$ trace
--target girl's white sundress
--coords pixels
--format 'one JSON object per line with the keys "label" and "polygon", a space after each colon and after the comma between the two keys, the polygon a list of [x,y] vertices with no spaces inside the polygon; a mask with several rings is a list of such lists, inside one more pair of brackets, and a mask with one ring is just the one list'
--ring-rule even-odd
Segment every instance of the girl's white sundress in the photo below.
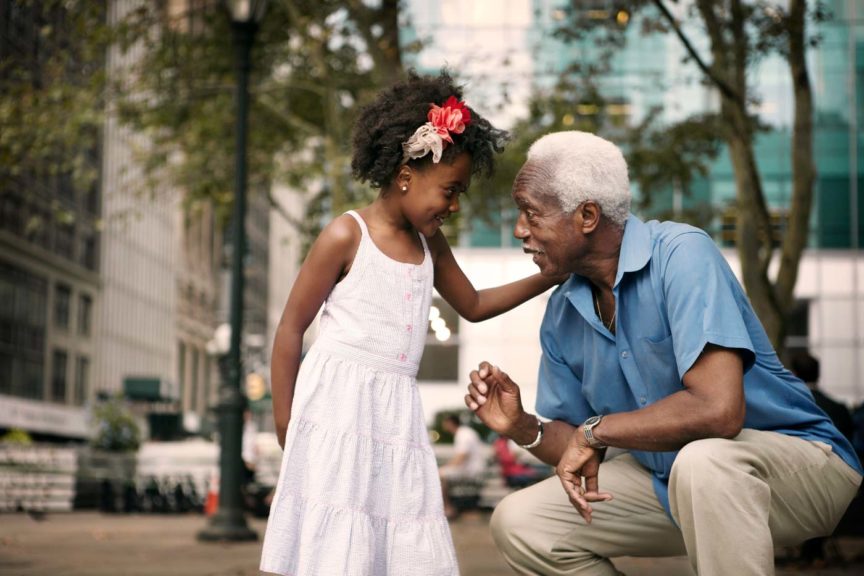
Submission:
{"label": "girl's white sundress", "polygon": [[415,377],[424,347],[433,283],[433,263],[425,238],[420,235],[425,254],[421,265],[402,263],[387,257],[373,242],[364,221],[356,212],[348,211],[361,227],[362,237],[349,273],[333,289],[323,307],[319,335],[300,365],[278,483],[272,503],[263,546],[261,570],[291,576],[453,576],[459,573],[449,528],[445,518],[436,461],[428,437]]}

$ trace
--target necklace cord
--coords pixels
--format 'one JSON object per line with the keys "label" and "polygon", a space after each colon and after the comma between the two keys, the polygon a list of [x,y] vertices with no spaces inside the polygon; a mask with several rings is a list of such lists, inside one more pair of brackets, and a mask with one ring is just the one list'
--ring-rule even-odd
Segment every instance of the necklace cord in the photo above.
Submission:
{"label": "necklace cord", "polygon": [[598,316],[600,320],[604,327],[611,332],[614,325],[615,320],[617,312],[617,305],[613,311],[613,314],[608,324],[604,321],[601,310],[600,306],[599,299],[596,292],[592,289],[592,293]]}

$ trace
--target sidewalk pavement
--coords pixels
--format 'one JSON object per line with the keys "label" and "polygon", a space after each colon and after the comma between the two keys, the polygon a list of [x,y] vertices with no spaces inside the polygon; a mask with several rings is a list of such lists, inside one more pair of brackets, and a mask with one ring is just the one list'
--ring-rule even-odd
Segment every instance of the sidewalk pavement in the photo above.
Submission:
{"label": "sidewalk pavement", "polygon": [[[52,513],[39,520],[24,514],[0,514],[0,576],[258,576],[257,567],[266,520],[250,519],[249,524],[259,535],[259,541],[248,543],[201,543],[196,538],[196,533],[207,525],[207,519],[199,515],[107,515],[94,512]],[[463,576],[508,576],[512,574],[497,551],[488,532],[488,512],[468,512],[452,523],[453,535]],[[848,576],[864,573],[864,538],[835,540],[834,560],[829,567],[820,569],[778,568],[777,575],[806,574],[810,576]],[[623,558],[615,561],[617,568],[630,576],[692,576],[685,558],[643,559]],[[837,556],[845,560],[845,565],[840,565]]]}

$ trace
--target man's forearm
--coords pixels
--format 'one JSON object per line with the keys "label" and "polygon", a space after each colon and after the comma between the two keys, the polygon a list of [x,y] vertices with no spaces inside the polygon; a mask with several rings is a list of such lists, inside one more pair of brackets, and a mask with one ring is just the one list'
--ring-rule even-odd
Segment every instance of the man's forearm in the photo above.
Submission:
{"label": "man's forearm", "polygon": [[640,410],[607,415],[592,431],[594,435],[601,443],[619,448],[648,451],[667,451],[678,450],[691,441],[712,437],[734,437],[740,429],[730,418],[724,418],[687,390],[672,395]]}

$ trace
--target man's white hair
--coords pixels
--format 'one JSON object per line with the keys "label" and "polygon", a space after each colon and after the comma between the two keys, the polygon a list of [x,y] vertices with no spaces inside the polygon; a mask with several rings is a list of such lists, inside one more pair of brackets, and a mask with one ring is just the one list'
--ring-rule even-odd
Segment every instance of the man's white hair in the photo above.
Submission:
{"label": "man's white hair", "polygon": [[614,144],[593,134],[579,131],[564,131],[546,135],[535,141],[528,150],[526,163],[538,168],[543,180],[537,179],[532,184],[537,185],[548,194],[557,198],[565,213],[571,213],[583,202],[593,199],[600,207],[603,215],[618,226],[623,226],[629,214],[631,199],[627,164],[620,149]]}

